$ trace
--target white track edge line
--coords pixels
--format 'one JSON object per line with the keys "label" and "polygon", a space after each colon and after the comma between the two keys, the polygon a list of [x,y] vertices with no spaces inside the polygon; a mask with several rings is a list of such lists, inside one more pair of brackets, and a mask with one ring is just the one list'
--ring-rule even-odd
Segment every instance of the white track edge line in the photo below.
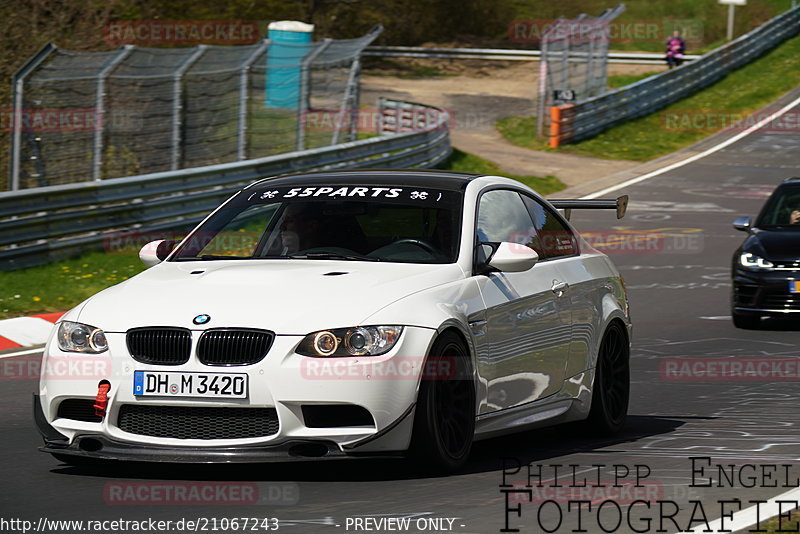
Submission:
{"label": "white track edge line", "polygon": [[758,130],[770,122],[783,115],[790,110],[800,104],[800,97],[799,97],[771,115],[761,120],[744,131],[704,151],[682,160],[613,186],[611,186],[580,198],[585,199],[594,199],[625,187],[636,184],[651,178],[683,166],[703,158],[725,148]]}
{"label": "white track edge line", "polygon": [[43,353],[44,347],[39,348],[35,349],[24,350],[11,353],[0,354],[0,359],[10,358],[38,353]]}
{"label": "white track edge line", "polygon": [[709,521],[708,526],[710,530],[706,530],[700,525],[690,531],[682,531],[677,534],[728,534],[741,531],[758,523],[759,529],[763,529],[766,521],[781,514],[786,514],[791,508],[782,508],[777,501],[800,501],[800,488],[794,488],[760,503],[734,513],[725,517]]}

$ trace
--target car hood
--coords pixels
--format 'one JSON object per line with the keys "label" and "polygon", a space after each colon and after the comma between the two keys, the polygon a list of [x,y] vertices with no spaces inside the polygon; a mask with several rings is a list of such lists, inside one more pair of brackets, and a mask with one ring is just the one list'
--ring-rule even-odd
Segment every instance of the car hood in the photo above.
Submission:
{"label": "car hood", "polygon": [[755,254],[771,261],[792,261],[800,259],[800,231],[794,230],[780,230],[782,231],[757,229],[749,236],[743,245],[742,251]]}
{"label": "car hood", "polygon": [[[119,285],[106,289],[88,300],[77,320],[110,332],[123,332],[133,327],[150,326],[174,326],[196,329],[220,327],[248,327],[268,329],[280,334],[304,335],[317,330],[353,326],[382,308],[410,294],[463,278],[463,272],[457,264],[433,265],[317,260],[258,260],[224,261],[198,262],[164,262]],[[191,320],[201,314],[210,314],[211,320],[203,326],[194,325]]]}

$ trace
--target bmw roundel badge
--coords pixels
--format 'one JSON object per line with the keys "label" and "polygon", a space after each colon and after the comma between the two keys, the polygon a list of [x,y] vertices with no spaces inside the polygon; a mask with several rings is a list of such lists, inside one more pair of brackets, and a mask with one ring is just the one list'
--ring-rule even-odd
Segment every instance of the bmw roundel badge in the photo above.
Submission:
{"label": "bmw roundel badge", "polygon": [[197,316],[193,319],[193,323],[197,325],[202,325],[208,323],[211,319],[210,315],[206,314],[202,314]]}

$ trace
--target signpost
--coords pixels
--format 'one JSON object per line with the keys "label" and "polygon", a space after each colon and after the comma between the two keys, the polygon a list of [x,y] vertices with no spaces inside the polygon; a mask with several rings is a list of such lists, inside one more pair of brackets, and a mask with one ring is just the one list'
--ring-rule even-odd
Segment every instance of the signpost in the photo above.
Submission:
{"label": "signpost", "polygon": [[735,6],[742,6],[746,5],[746,0],[718,0],[719,3],[725,5],[727,3],[728,7],[727,40],[729,41],[733,40],[734,24],[734,10]]}
{"label": "signpost", "polygon": [[568,89],[557,89],[553,91],[552,98],[554,105],[559,105],[564,103],[573,102],[576,100],[576,94],[574,90]]}

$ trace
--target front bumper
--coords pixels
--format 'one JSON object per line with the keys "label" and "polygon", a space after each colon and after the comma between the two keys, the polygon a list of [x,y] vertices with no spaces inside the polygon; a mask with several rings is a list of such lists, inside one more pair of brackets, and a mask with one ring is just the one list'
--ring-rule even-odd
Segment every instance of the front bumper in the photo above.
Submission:
{"label": "front bumper", "polygon": [[[45,420],[39,396],[34,394],[34,420],[44,440],[44,446],[38,449],[43,452],[94,459],[147,462],[188,463],[256,463],[365,458],[402,458],[404,454],[397,452],[360,452],[358,447],[364,443],[356,443],[343,448],[331,441],[321,440],[290,440],[272,445],[253,445],[233,447],[211,447],[195,448],[162,446],[149,444],[145,445],[115,440],[100,434],[80,434],[71,441],[60,433]],[[413,405],[390,427],[364,440],[366,442],[379,439],[412,418]]]}
{"label": "front bumper", "polygon": [[[127,352],[124,334],[108,334],[109,352],[93,357],[89,375],[63,377],[46,375],[63,359],[83,361],[84,356],[61,352],[52,340],[45,349],[40,392],[35,398],[35,419],[45,441],[44,452],[86,457],[140,461],[189,462],[255,462],[398,455],[407,449],[413,425],[413,410],[419,383],[419,373],[435,333],[433,329],[406,327],[402,337],[386,356],[364,358],[336,358],[334,368],[320,368],[324,360],[297,355],[294,350],[301,336],[278,336],[266,357],[256,364],[223,369],[200,364],[194,357],[184,365],[170,367],[143,364],[134,360]],[[181,439],[173,437],[157,437],[121,430],[119,423],[120,408],[126,405],[201,408],[272,408],[278,414],[278,432],[264,436],[228,439]],[[138,397],[133,395],[133,373],[138,370],[248,373],[250,388],[248,399],[197,399],[166,397]],[[359,406],[369,412],[374,424],[355,426],[320,426],[318,422],[306,424],[303,408],[309,406]],[[100,380],[111,382],[107,415],[100,421],[77,420],[58,415],[60,403],[69,399],[82,399],[87,402],[94,398]],[[376,365],[415,371],[401,376],[377,376],[373,371]]]}
{"label": "front bumper", "polygon": [[800,280],[800,271],[750,271],[736,267],[733,274],[732,312],[742,315],[762,315],[783,316],[800,313],[800,293],[791,293],[789,289],[790,281]]}

